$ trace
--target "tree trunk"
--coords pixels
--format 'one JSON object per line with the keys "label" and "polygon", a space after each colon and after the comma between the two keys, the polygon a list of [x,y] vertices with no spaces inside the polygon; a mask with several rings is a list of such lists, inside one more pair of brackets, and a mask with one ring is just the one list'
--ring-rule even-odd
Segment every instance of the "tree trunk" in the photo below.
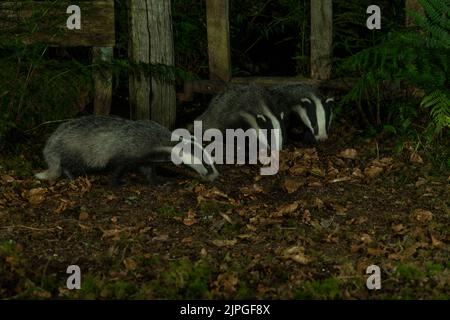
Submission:
{"label": "tree trunk", "polygon": [[332,25],[332,0],[311,0],[311,79],[324,80],[330,79],[331,75],[332,40],[332,34],[333,30]]}
{"label": "tree trunk", "polygon": [[[170,66],[174,66],[174,54],[171,11],[171,1],[167,0],[163,1],[159,0],[130,0],[130,6],[129,10],[130,16],[130,57],[133,61]],[[130,101],[133,119],[151,119],[171,129],[175,126],[176,108],[176,95],[174,83],[160,80],[158,74],[150,78],[141,73],[140,75],[132,75],[129,82],[130,88]],[[172,79],[171,75],[165,75]]]}

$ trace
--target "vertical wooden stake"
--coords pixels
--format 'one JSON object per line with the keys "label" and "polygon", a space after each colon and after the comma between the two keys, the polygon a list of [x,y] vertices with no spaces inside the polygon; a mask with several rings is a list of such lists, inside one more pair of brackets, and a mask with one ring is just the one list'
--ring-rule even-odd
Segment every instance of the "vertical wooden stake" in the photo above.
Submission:
{"label": "vertical wooden stake", "polygon": [[[129,10],[130,20],[130,59],[135,62],[141,62],[149,64],[165,66],[169,67],[174,66],[174,55],[173,36],[171,16],[171,1],[167,0],[163,1],[159,0],[130,0],[130,6]],[[174,83],[169,81],[162,81],[160,74],[150,78],[141,72],[140,74],[135,75],[131,75],[129,81],[130,101],[133,119],[151,119],[171,129],[174,127],[176,118],[176,95]],[[173,80],[173,75],[167,72],[163,75]]]}
{"label": "vertical wooden stake", "polygon": [[[129,33],[130,37],[129,44],[129,59],[135,63],[150,63],[150,51],[149,41],[150,37],[147,20],[146,0],[129,0],[129,24],[130,22]],[[130,74],[129,81],[129,95],[131,114],[131,119],[150,119],[151,112],[150,109],[150,99],[151,93],[150,80],[141,72],[137,74]]]}
{"label": "vertical wooden stake", "polygon": [[210,80],[219,80],[227,82],[231,80],[231,53],[230,46],[229,23],[229,0],[206,0],[207,18],[208,50],[209,54],[209,58]]}
{"label": "vertical wooden stake", "polygon": [[[147,0],[148,6],[148,30],[150,30],[150,63],[158,65],[174,67],[174,51],[171,6],[171,0]],[[166,76],[170,82],[165,82],[160,80],[157,75],[151,79],[151,92],[152,96],[151,107],[151,119],[171,129],[174,129],[176,118],[176,94],[173,74],[171,70],[167,70]]]}
{"label": "vertical wooden stake", "polygon": [[332,34],[333,30],[332,25],[332,0],[311,0],[311,75],[312,79],[325,80],[330,79],[331,74],[332,42]]}
{"label": "vertical wooden stake", "polygon": [[[97,115],[107,115],[110,113],[112,98],[112,72],[106,68],[102,68],[102,70],[98,70],[93,73],[94,87],[95,92],[94,103],[94,113]],[[113,47],[94,47],[92,50],[94,64],[102,62],[111,62],[113,58]]]}

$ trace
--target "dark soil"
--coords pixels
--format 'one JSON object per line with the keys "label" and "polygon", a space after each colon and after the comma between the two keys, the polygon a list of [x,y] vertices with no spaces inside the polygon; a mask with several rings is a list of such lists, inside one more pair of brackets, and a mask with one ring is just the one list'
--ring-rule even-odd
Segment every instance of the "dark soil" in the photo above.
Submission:
{"label": "dark soil", "polygon": [[[41,151],[18,157],[6,155],[0,156],[0,298],[195,299],[199,298],[270,299],[362,299],[401,298],[448,299],[450,295],[449,245],[450,197],[449,177],[435,174],[427,160],[406,146],[401,153],[394,153],[389,141],[379,138],[361,139],[355,131],[347,127],[333,134],[329,140],[314,148],[291,144],[281,155],[280,172],[274,176],[259,176],[259,166],[219,166],[220,178],[212,183],[203,183],[187,169],[168,165],[160,170],[167,182],[157,186],[147,186],[142,176],[129,174],[123,187],[111,187],[109,176],[90,176],[71,181],[64,179],[51,183],[38,181],[32,177],[40,169],[34,160]],[[69,290],[66,286],[68,265],[77,265],[81,268],[82,290]],[[373,264],[381,268],[381,290],[368,290],[366,269]]]}

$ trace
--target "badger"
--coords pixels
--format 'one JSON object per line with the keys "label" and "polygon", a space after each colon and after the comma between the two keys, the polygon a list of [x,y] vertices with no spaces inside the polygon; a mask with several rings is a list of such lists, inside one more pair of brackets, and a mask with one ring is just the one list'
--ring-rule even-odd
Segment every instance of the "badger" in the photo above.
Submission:
{"label": "badger", "polygon": [[[126,171],[137,169],[143,173],[151,184],[154,180],[154,164],[171,161],[172,149],[178,142],[170,140],[172,135],[168,129],[157,123],[149,120],[133,121],[117,117],[103,116],[86,116],[71,120],[60,125],[50,137],[47,142],[43,152],[48,167],[46,171],[36,174],[36,178],[43,180],[53,180],[59,178],[63,172],[69,179],[92,172],[101,171],[113,171],[113,184],[120,184],[120,179]],[[204,180],[212,181],[217,177],[218,173],[210,156],[195,140],[183,141],[192,144],[192,149],[201,148],[202,161],[191,161],[189,155],[184,154],[180,162],[194,169]],[[192,152],[191,156],[198,153]]]}
{"label": "badger", "polygon": [[269,87],[268,90],[271,94],[277,107],[287,110],[289,116],[285,118],[285,126],[291,128],[299,129],[299,122],[303,124],[307,128],[304,137],[307,142],[314,142],[326,140],[328,138],[329,130],[333,118],[332,110],[334,98],[330,97],[323,97],[314,86],[290,84],[288,85],[280,85]]}
{"label": "badger", "polygon": [[213,98],[205,112],[196,119],[196,121],[201,121],[204,130],[214,128],[223,132],[227,129],[241,129],[246,130],[252,128],[258,131],[261,129],[279,129],[278,133],[275,137],[276,146],[270,146],[268,141],[259,141],[270,147],[279,150],[283,149],[283,138],[285,134],[284,118],[289,109],[279,108],[275,104],[272,95],[263,87],[253,84],[250,85],[229,85],[224,92]]}

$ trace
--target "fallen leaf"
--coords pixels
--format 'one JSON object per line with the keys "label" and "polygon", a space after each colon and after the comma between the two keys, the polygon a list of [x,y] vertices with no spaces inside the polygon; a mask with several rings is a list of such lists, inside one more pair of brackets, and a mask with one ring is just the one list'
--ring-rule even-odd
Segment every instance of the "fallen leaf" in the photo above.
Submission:
{"label": "fallen leaf", "polygon": [[288,178],[284,181],[283,185],[284,189],[290,194],[296,192],[303,184],[303,182],[297,179],[289,178]]}
{"label": "fallen leaf", "polygon": [[354,160],[358,157],[358,153],[357,150],[353,149],[347,149],[343,151],[338,155],[338,156],[345,159],[349,159]]}
{"label": "fallen leaf", "polygon": [[362,172],[360,168],[356,168],[352,173],[352,176],[359,178],[364,178],[364,174]]}
{"label": "fallen leaf", "polygon": [[27,194],[26,195],[27,198],[29,203],[33,205],[37,205],[43,202],[44,202],[45,198],[44,196],[47,192],[47,189],[43,188],[35,188],[30,190],[29,190]]}
{"label": "fallen leaf", "polygon": [[415,209],[413,212],[413,218],[417,221],[421,223],[427,223],[433,219],[433,215],[431,211],[426,210],[422,209]]}
{"label": "fallen leaf", "polygon": [[88,213],[83,211],[84,212],[80,212],[79,216],[79,220],[83,221],[89,219],[89,215]]}
{"label": "fallen leaf", "polygon": [[9,175],[2,175],[2,180],[7,183],[11,183],[15,181],[16,179]]}
{"label": "fallen leaf", "polygon": [[380,255],[384,253],[384,250],[380,248],[368,248],[367,251],[369,255],[371,255],[375,256]]}
{"label": "fallen leaf", "polygon": [[411,163],[419,164],[423,164],[424,162],[421,156],[416,152],[412,152],[410,156],[410,159],[409,159]]}
{"label": "fallen leaf", "polygon": [[187,214],[187,218],[186,216],[183,220],[183,224],[187,226],[191,226],[197,223],[198,221],[194,212],[190,209]]}
{"label": "fallen leaf", "polygon": [[167,241],[169,239],[169,235],[167,234],[161,234],[157,236],[152,238],[153,241]]}
{"label": "fallen leaf", "polygon": [[127,258],[123,260],[123,263],[126,269],[129,270],[135,270],[137,268],[137,264],[135,260],[131,258]]}
{"label": "fallen leaf", "polygon": [[277,212],[272,216],[275,217],[281,217],[285,215],[288,215],[293,213],[297,210],[299,206],[299,202],[298,201],[292,202],[294,203],[284,205],[278,208]]}
{"label": "fallen leaf", "polygon": [[441,247],[443,244],[443,242],[439,240],[435,237],[432,235],[430,235],[432,243],[433,246],[436,247]]}
{"label": "fallen leaf", "polygon": [[222,247],[227,247],[234,246],[238,241],[237,239],[227,240],[220,240],[216,239],[218,240],[213,240],[212,242],[215,246]]}
{"label": "fallen leaf", "polygon": [[364,175],[367,177],[372,179],[378,176],[383,172],[383,168],[374,166],[373,166],[366,168],[364,171]]}
{"label": "fallen leaf", "polygon": [[372,240],[371,236],[367,234],[363,234],[360,239],[361,239],[361,241],[365,244],[369,244],[373,241]]}
{"label": "fallen leaf", "polygon": [[285,259],[290,259],[300,264],[305,265],[309,264],[312,260],[311,258],[305,255],[305,248],[301,246],[293,246],[283,251],[282,257]]}
{"label": "fallen leaf", "polygon": [[393,226],[392,227],[393,230],[396,234],[400,235],[404,234],[406,230],[405,226],[402,224],[398,224]]}

